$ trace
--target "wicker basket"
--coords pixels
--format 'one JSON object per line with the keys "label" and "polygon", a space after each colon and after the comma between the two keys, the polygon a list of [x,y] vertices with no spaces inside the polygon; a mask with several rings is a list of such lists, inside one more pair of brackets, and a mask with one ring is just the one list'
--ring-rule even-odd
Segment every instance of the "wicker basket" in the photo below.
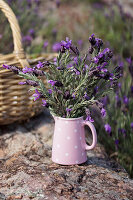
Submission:
{"label": "wicker basket", "polygon": [[31,94],[28,95],[29,86],[25,85],[19,85],[18,82],[23,81],[22,78],[19,77],[13,73],[8,70],[5,69],[1,66],[4,64],[19,66],[20,67],[31,66],[37,63],[37,61],[46,59],[49,60],[54,58],[57,54],[45,54],[42,56],[35,59],[32,59],[26,58],[22,45],[22,40],[19,25],[15,16],[13,12],[9,6],[2,0],[0,0],[0,8],[3,12],[7,18],[10,24],[13,36],[14,47],[14,51],[12,54],[4,55],[0,54],[0,125],[9,124],[16,121],[21,121],[26,120],[42,111],[40,100],[35,102],[31,99]]}

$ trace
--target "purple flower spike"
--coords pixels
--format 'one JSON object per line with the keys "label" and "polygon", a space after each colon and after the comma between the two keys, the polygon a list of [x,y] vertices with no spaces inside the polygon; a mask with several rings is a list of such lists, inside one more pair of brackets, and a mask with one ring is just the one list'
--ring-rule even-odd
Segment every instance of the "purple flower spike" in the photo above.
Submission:
{"label": "purple flower spike", "polygon": [[74,65],[70,63],[70,64],[67,65],[67,69],[71,68],[71,67]]}
{"label": "purple flower spike", "polygon": [[57,42],[53,44],[52,49],[54,52],[59,52],[61,49],[61,43],[59,42]]}
{"label": "purple flower spike", "polygon": [[131,92],[133,95],[133,86],[131,86]]}
{"label": "purple flower spike", "polygon": [[78,40],[78,44],[81,49],[83,45],[83,41],[82,40]]}
{"label": "purple flower spike", "polygon": [[35,33],[34,29],[29,29],[29,34],[34,38],[35,37]]}
{"label": "purple flower spike", "polygon": [[105,124],[104,127],[106,132],[110,134],[111,132],[111,126],[109,124]]}
{"label": "purple flower spike", "polygon": [[55,85],[55,81],[51,80],[50,80],[47,82],[53,86]]}
{"label": "purple flower spike", "polygon": [[45,41],[43,45],[43,48],[46,49],[49,43],[47,42],[49,41]]}
{"label": "purple flower spike", "polygon": [[24,82],[19,82],[20,85],[24,85],[27,84],[26,81]]}
{"label": "purple flower spike", "polygon": [[34,94],[32,96],[34,97],[34,101],[38,100],[39,99],[41,95],[38,91],[37,89],[36,89]]}
{"label": "purple flower spike", "polygon": [[31,44],[33,38],[29,35],[25,35],[27,36],[23,36],[22,41],[26,46],[32,45]]}
{"label": "purple flower spike", "polygon": [[129,58],[127,58],[126,61],[131,65],[132,62],[131,57]]}
{"label": "purple flower spike", "polygon": [[129,103],[129,101],[128,97],[124,96],[123,100],[124,104],[128,105],[127,104]]}
{"label": "purple flower spike", "polygon": [[130,125],[131,127],[133,130],[133,123],[132,121]]}
{"label": "purple flower spike", "polygon": [[42,102],[43,104],[41,105],[48,108],[49,106],[49,104],[45,101],[47,100],[42,100]]}
{"label": "purple flower spike", "polygon": [[84,97],[86,100],[90,100],[90,98],[87,94],[87,93],[86,91]]}
{"label": "purple flower spike", "polygon": [[103,107],[101,110],[101,114],[103,118],[106,117],[106,111]]}
{"label": "purple flower spike", "polygon": [[115,142],[116,149],[118,149],[119,141],[120,140],[116,139]]}
{"label": "purple flower spike", "polygon": [[22,72],[25,73],[32,73],[33,71],[33,69],[31,68],[26,67],[22,69]]}
{"label": "purple flower spike", "polygon": [[77,64],[78,64],[78,58],[76,57],[74,57],[74,63]]}
{"label": "purple flower spike", "polygon": [[36,66],[38,69],[43,68],[44,67],[43,62],[40,62],[40,60]]}
{"label": "purple flower spike", "polygon": [[11,67],[11,66],[3,64],[3,67],[6,69],[10,69]]}
{"label": "purple flower spike", "polygon": [[52,89],[48,89],[48,93],[51,94],[52,94]]}
{"label": "purple flower spike", "polygon": [[72,42],[73,41],[68,39],[70,38],[66,37],[66,41],[61,41],[61,46],[65,47],[63,48],[66,49],[70,49]]}
{"label": "purple flower spike", "polygon": [[90,121],[92,123],[95,121],[90,117],[92,116],[88,115],[86,119],[86,121]]}
{"label": "purple flower spike", "polygon": [[69,115],[72,110],[73,109],[67,108],[66,107],[67,115]]}

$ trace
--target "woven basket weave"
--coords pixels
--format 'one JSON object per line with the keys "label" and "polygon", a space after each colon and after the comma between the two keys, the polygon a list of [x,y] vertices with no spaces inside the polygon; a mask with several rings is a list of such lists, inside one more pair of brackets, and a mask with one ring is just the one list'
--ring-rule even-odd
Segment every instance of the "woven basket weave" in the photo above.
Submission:
{"label": "woven basket weave", "polygon": [[20,28],[17,20],[16,17],[10,7],[2,0],[0,0],[0,8],[3,12],[7,18],[10,24],[13,36],[14,47],[14,51],[12,54],[4,55],[0,54],[0,125],[9,124],[16,121],[21,121],[26,120],[42,111],[40,100],[35,102],[31,99],[32,94],[29,94],[28,89],[29,91],[29,86],[25,85],[19,85],[18,83],[24,80],[10,71],[3,68],[2,65],[5,64],[18,66],[22,68],[26,66],[31,66],[42,60],[49,60],[54,58],[57,54],[43,54],[43,56],[33,59],[26,58],[22,45],[22,41]]}

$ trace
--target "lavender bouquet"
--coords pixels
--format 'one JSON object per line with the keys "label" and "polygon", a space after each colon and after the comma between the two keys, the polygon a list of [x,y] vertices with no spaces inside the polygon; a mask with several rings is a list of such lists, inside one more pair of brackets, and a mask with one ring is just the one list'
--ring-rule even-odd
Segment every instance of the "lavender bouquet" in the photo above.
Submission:
{"label": "lavender bouquet", "polygon": [[[120,68],[119,66],[114,67],[111,71],[109,67],[111,59],[113,55],[111,50],[108,48],[102,49],[103,43],[101,39],[97,38],[96,39],[93,33],[89,38],[90,45],[89,49],[85,55],[81,55],[78,49],[72,42],[69,38],[66,38],[66,41],[61,41],[61,48],[57,58],[50,62],[49,61],[39,62],[35,67],[31,68],[26,67],[22,69],[14,66],[3,65],[3,67],[8,69],[14,72],[27,81],[23,82],[20,82],[20,84],[26,84],[32,86],[30,90],[34,91],[33,97],[34,101],[39,100],[37,99],[42,98],[42,106],[48,107],[52,115],[58,116],[66,118],[75,118],[83,116],[86,116],[86,120],[93,122],[94,121],[91,116],[91,108],[94,104],[99,108],[102,116],[104,117],[107,114],[102,103],[101,98],[113,89],[113,88],[117,86],[117,82],[121,75]],[[42,79],[42,76],[45,76],[47,81],[47,85],[45,85]],[[43,71],[48,68],[48,73],[47,70]]]}

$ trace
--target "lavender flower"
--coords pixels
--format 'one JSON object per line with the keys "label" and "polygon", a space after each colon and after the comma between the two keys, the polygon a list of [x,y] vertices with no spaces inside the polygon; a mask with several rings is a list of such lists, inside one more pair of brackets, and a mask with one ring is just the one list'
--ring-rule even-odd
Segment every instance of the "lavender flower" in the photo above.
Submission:
{"label": "lavender flower", "polygon": [[116,149],[118,149],[119,141],[117,138],[115,141],[115,145]]}
{"label": "lavender flower", "polygon": [[74,52],[76,56],[79,56],[79,52],[78,48],[74,45],[72,44],[70,47],[70,49]]}
{"label": "lavender flower", "polygon": [[29,29],[29,33],[31,36],[31,37],[35,38],[35,30],[33,29]]}
{"label": "lavender flower", "polygon": [[2,66],[6,69],[9,69],[10,70],[16,74],[20,74],[18,73],[21,72],[21,69],[15,66],[11,66],[3,64],[5,65]]}
{"label": "lavender flower", "polygon": [[51,94],[52,94],[53,90],[52,92],[52,89],[48,89],[48,93]]}
{"label": "lavender flower", "polygon": [[124,96],[123,100],[124,104],[128,105],[129,101],[128,97],[126,96]]}
{"label": "lavender flower", "polygon": [[133,95],[133,86],[131,86],[131,92]]}
{"label": "lavender flower", "polygon": [[45,41],[43,45],[43,48],[46,49],[49,43],[47,42],[49,41]]}
{"label": "lavender flower", "polygon": [[106,107],[109,102],[109,98],[110,97],[106,96],[104,97],[103,97],[101,101],[102,101],[104,107]]}
{"label": "lavender flower", "polygon": [[61,43],[59,42],[57,42],[53,44],[52,49],[54,52],[59,52],[61,49]]}
{"label": "lavender flower", "polygon": [[105,124],[104,127],[106,132],[110,134],[111,132],[111,126],[109,124]]}
{"label": "lavender flower", "polygon": [[73,59],[75,64],[78,64],[78,58],[77,57],[73,57],[75,58]]}
{"label": "lavender flower", "polygon": [[94,122],[94,118],[93,120],[92,118],[89,114],[86,118],[86,121],[90,121],[92,124]]}
{"label": "lavender flower", "polygon": [[44,67],[44,63],[39,61],[37,65],[35,66],[39,69]]}
{"label": "lavender flower", "polygon": [[35,87],[39,85],[38,82],[30,80],[26,80],[27,85],[30,85]]}
{"label": "lavender flower", "polygon": [[50,80],[47,82],[49,83],[53,86],[62,87],[64,85],[59,81],[58,81],[54,80],[56,81]]}
{"label": "lavender flower", "polygon": [[51,80],[47,80],[49,81],[47,82],[53,86],[55,85],[55,81]]}
{"label": "lavender flower", "polygon": [[70,49],[72,42],[73,41],[68,39],[70,38],[66,37],[66,41],[61,41],[61,46],[65,47],[63,48],[66,49]]}
{"label": "lavender flower", "polygon": [[34,94],[32,96],[34,97],[34,101],[38,100],[41,96],[40,91],[39,93],[37,89],[36,89]]}
{"label": "lavender flower", "polygon": [[84,97],[86,100],[90,100],[90,98],[87,94],[87,92],[85,92]]}
{"label": "lavender flower", "polygon": [[96,86],[93,91],[92,96],[96,95],[97,91],[98,93],[98,88],[100,87]]}
{"label": "lavender flower", "polygon": [[121,107],[121,99],[117,94],[115,97],[116,101],[116,105],[117,107]]}
{"label": "lavender flower", "polygon": [[28,67],[24,67],[22,70],[23,73],[33,73],[33,69]]}
{"label": "lavender flower", "polygon": [[[89,42],[91,43],[91,47],[97,49],[99,53],[101,46],[102,48],[103,43],[101,39],[97,38],[96,39],[93,33],[89,38]],[[93,53],[91,51],[90,49],[90,53]],[[93,49],[92,50],[93,52]]]}
{"label": "lavender flower", "polygon": [[132,129],[133,131],[133,123],[132,121],[130,125]]}
{"label": "lavender flower", "polygon": [[26,81],[24,82],[19,82],[20,85],[26,85]]}
{"label": "lavender flower", "polygon": [[89,37],[89,41],[93,47],[96,43],[96,42],[94,34],[93,34]]}
{"label": "lavender flower", "polygon": [[22,37],[22,41],[26,46],[30,46],[32,41],[32,37],[29,35],[24,36]]}
{"label": "lavender flower", "polygon": [[34,87],[38,86],[39,84],[35,81],[29,80],[27,80],[23,82],[19,82],[20,85],[30,85]]}
{"label": "lavender flower", "polygon": [[61,3],[61,1],[60,0],[56,0],[56,4],[57,8],[59,8]]}
{"label": "lavender flower", "polygon": [[82,49],[83,45],[83,41],[82,40],[78,40],[78,42],[77,42],[79,46],[80,49]]}
{"label": "lavender flower", "polygon": [[71,98],[70,91],[66,90],[68,91],[65,91],[64,96],[63,94],[64,99],[68,100],[69,99]]}
{"label": "lavender flower", "polygon": [[94,50],[94,49],[91,45],[88,50],[89,53],[92,54]]}
{"label": "lavender flower", "polygon": [[131,57],[129,58],[127,58],[126,60],[130,66],[132,63]]}
{"label": "lavender flower", "polygon": [[33,71],[36,76],[44,76],[45,74],[45,72],[41,70],[35,69]]}
{"label": "lavender flower", "polygon": [[[53,37],[56,38],[57,33],[57,29],[55,28],[53,28],[52,33]],[[58,42],[57,41],[57,43],[58,43]]]}
{"label": "lavender flower", "polygon": [[103,118],[106,117],[106,111],[103,107],[101,110],[101,114]]}
{"label": "lavender flower", "polygon": [[47,109],[49,106],[49,104],[45,101],[47,100],[42,100],[42,106],[46,107]]}
{"label": "lavender flower", "polygon": [[66,109],[67,115],[70,115],[70,113],[72,110],[73,109],[67,108]]}
{"label": "lavender flower", "polygon": [[73,65],[72,63],[71,63],[67,65],[67,69],[71,68]]}

